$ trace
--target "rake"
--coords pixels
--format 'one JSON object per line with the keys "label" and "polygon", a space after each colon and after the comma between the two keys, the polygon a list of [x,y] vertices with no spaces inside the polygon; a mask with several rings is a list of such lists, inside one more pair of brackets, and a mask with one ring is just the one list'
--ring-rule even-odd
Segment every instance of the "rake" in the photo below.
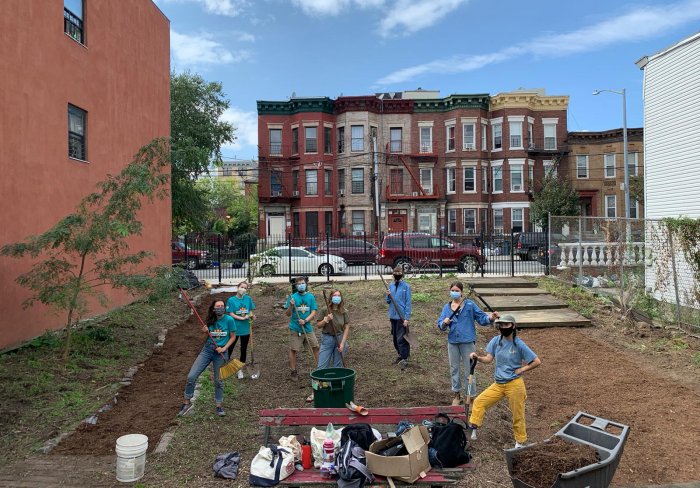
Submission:
{"label": "rake", "polygon": [[[223,353],[219,353],[224,360],[225,364],[219,368],[219,376],[222,380],[234,375],[246,364],[237,359],[233,359],[230,361],[226,362],[226,358]],[[203,328],[205,328],[209,337],[215,345],[216,343],[207,326],[201,318],[193,304],[192,304],[184,290],[180,288],[181,293],[190,308],[199,321]]]}

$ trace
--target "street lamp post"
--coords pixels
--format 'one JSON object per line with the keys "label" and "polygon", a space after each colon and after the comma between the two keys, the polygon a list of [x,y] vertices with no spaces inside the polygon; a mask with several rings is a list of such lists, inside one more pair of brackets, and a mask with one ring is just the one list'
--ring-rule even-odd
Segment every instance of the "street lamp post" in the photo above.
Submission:
{"label": "street lamp post", "polygon": [[625,218],[630,218],[630,200],[629,179],[628,156],[627,130],[626,107],[626,90],[624,88],[620,91],[605,89],[593,91],[593,95],[597,95],[603,92],[608,92],[618,94],[622,96],[623,133],[623,156],[624,178],[624,200]]}

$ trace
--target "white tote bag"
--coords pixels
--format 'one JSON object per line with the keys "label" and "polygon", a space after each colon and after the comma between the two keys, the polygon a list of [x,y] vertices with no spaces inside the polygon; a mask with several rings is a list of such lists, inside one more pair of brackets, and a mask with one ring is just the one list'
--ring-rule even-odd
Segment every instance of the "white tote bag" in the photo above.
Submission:
{"label": "white tote bag", "polygon": [[293,473],[295,469],[294,462],[294,456],[291,450],[274,445],[267,447],[261,447],[251,463],[249,481],[251,485],[268,487],[276,485]]}

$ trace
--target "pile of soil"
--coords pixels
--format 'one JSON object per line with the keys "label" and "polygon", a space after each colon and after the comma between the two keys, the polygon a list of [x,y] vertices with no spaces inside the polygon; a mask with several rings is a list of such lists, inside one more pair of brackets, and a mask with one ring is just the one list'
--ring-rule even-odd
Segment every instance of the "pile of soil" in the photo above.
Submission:
{"label": "pile of soil", "polygon": [[585,445],[570,443],[558,437],[553,437],[551,441],[537,444],[521,451],[513,456],[513,463],[512,476],[535,488],[550,488],[556,480],[558,474],[575,470],[595,463],[599,461],[597,453],[593,447]]}

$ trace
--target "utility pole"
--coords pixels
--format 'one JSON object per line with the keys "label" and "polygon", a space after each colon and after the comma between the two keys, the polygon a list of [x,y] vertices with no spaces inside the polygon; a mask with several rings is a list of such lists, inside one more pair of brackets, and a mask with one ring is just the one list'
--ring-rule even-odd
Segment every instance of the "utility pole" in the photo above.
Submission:
{"label": "utility pole", "polygon": [[377,138],[376,134],[372,137],[373,151],[373,161],[374,165],[373,176],[374,183],[375,225],[375,232],[377,236],[379,236],[380,230],[380,205],[379,201],[380,197],[379,188],[379,168],[378,161],[377,142]]}

